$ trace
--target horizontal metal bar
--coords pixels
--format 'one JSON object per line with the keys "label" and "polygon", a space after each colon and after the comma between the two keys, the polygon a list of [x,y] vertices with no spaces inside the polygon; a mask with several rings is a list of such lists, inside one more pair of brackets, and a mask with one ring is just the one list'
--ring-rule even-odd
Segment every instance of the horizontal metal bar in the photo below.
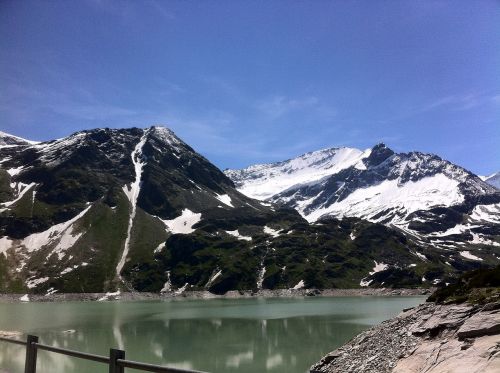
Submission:
{"label": "horizontal metal bar", "polygon": [[55,347],[36,343],[36,347],[41,350],[58,353],[78,358],[90,360],[102,363],[109,364],[109,357],[99,355],[84,353],[77,351],[60,348]]}
{"label": "horizontal metal bar", "polygon": [[[122,367],[127,368],[137,369],[145,371],[161,373],[205,373],[207,372],[193,370],[189,370],[171,367],[162,366],[122,359],[117,359],[117,364]],[[81,352],[73,350],[65,349],[37,343],[32,344],[38,349],[74,357],[98,362],[107,364],[111,363],[109,357]],[[3,337],[0,337],[0,341],[4,341],[10,343],[27,346],[27,342]]]}
{"label": "horizontal metal bar", "polygon": [[127,368],[137,369],[145,371],[161,373],[207,373],[205,372],[192,370],[188,370],[171,367],[150,364],[121,359],[117,359],[117,365]]}
{"label": "horizontal metal bar", "polygon": [[12,339],[3,337],[0,337],[0,341],[2,341],[15,344],[27,346],[27,342],[19,340]]}

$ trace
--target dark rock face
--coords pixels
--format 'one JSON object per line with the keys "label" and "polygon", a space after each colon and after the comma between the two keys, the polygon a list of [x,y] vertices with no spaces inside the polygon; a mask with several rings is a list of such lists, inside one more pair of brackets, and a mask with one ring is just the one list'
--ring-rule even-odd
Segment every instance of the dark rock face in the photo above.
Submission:
{"label": "dark rock face", "polygon": [[386,147],[386,145],[382,143],[380,143],[373,147],[371,152],[369,156],[363,161],[367,167],[372,167],[380,165],[381,163],[385,161],[394,154],[394,151]]}

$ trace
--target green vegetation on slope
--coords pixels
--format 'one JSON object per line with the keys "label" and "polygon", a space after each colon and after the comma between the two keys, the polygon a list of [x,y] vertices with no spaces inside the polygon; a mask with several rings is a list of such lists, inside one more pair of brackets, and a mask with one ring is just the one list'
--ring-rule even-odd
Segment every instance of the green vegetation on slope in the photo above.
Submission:
{"label": "green vegetation on slope", "polygon": [[486,303],[488,301],[500,299],[500,265],[492,269],[487,268],[483,268],[468,272],[461,276],[456,283],[440,289],[430,296],[427,301],[439,303],[459,303],[466,302],[476,304]]}

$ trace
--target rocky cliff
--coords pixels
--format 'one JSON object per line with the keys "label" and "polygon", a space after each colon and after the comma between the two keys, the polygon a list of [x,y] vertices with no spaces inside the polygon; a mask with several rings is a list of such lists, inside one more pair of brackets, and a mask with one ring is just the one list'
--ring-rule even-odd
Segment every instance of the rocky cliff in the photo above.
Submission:
{"label": "rocky cliff", "polygon": [[381,373],[388,372],[399,373],[478,372],[500,372],[500,301],[482,306],[462,305],[437,305],[428,303],[403,312],[397,317],[372,328],[358,336],[347,344],[329,354],[311,368],[310,373],[356,372],[363,373]]}
{"label": "rocky cliff", "polygon": [[489,270],[480,270],[467,273],[454,285],[436,291],[428,300],[431,301],[411,309],[404,310],[400,315],[362,333],[345,345],[329,354],[311,368],[310,373],[331,373],[335,372],[370,373],[425,373],[458,372],[477,373],[500,372],[500,267]]}

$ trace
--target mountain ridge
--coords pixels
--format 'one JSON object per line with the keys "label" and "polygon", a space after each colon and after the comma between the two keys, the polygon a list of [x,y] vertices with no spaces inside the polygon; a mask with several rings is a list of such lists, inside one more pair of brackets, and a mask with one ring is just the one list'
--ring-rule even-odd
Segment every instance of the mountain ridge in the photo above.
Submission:
{"label": "mountain ridge", "polygon": [[487,183],[497,188],[498,189],[500,189],[500,171],[487,176],[483,177],[480,176],[481,179]]}
{"label": "mountain ridge", "polygon": [[[306,153],[294,159],[265,165],[266,173],[261,171],[262,167],[258,166],[239,170],[225,170],[226,174],[231,177],[240,191],[252,197],[279,204],[297,209],[308,221],[313,222],[325,216],[333,216],[340,218],[347,216],[360,218],[394,227],[427,243],[438,245],[438,241],[443,241],[444,246],[454,244],[436,237],[454,238],[452,233],[448,234],[449,229],[456,228],[456,235],[469,235],[471,241],[477,240],[478,231],[472,232],[471,228],[481,219],[500,221],[500,194],[498,190],[483,181],[476,175],[435,155],[418,152],[396,153],[381,143],[368,150],[357,150],[354,157],[337,167],[331,165],[327,168],[310,172],[307,157],[315,153]],[[283,164],[296,164],[299,159],[303,169],[283,169]],[[286,189],[272,188],[280,184],[280,178],[287,181]],[[300,173],[311,176],[309,180],[294,175]],[[464,241],[464,237],[456,239]],[[493,231],[497,232],[496,226]]]}
{"label": "mountain ridge", "polygon": [[[462,233],[453,236],[465,246],[447,252],[443,249],[416,239],[403,230],[353,217],[323,217],[316,222],[308,222],[295,210],[285,205],[259,201],[240,193],[231,179],[167,128],[155,126],[147,128],[112,129],[102,128],[77,132],[65,138],[39,143],[21,142],[0,147],[0,290],[6,292],[31,292],[39,294],[58,292],[99,292],[116,290],[155,291],[209,290],[218,294],[233,290],[383,286],[423,286],[448,282],[462,270],[494,265],[500,252],[489,240],[496,239],[496,226],[487,220],[475,229],[473,239],[481,243],[469,243]],[[341,174],[381,166],[391,151],[380,145],[375,152],[362,153],[343,148],[322,152],[320,158],[308,163],[315,167],[315,177],[324,178],[322,167],[326,165]],[[478,217],[490,218],[493,210],[477,211]]]}

